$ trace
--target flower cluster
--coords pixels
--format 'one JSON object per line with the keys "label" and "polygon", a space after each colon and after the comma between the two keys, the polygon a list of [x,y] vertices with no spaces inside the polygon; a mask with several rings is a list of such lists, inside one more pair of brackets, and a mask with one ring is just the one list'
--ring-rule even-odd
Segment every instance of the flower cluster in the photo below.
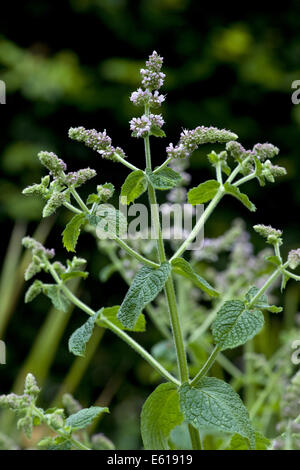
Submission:
{"label": "flower cluster", "polygon": [[282,240],[281,238],[282,234],[281,230],[274,229],[273,227],[264,225],[262,224],[258,224],[253,227],[256,232],[263,237],[266,238],[268,243],[272,244],[276,243],[280,243],[281,245]]}
{"label": "flower cluster", "polygon": [[130,97],[130,100],[134,105],[144,107],[142,106],[148,105],[151,107],[160,107],[163,102],[164,102],[165,98],[165,96],[161,94],[156,90],[156,91],[152,93],[148,89],[144,90],[142,88],[138,88],[138,90],[133,92]]}
{"label": "flower cluster", "polygon": [[157,52],[153,50],[153,53],[149,57],[148,61],[146,61],[146,68],[141,69],[140,72],[142,76],[142,83],[143,87],[152,90],[157,90],[162,87],[164,82],[165,74],[161,72],[162,62],[163,64],[163,58],[159,56]]}
{"label": "flower cluster", "polygon": [[118,161],[118,157],[127,158],[124,152],[121,148],[117,147],[116,148],[111,145],[111,138],[107,135],[106,130],[99,132],[94,129],[87,130],[83,126],[75,128],[69,128],[69,137],[74,140],[84,143],[87,147],[91,148],[99,153],[103,158],[115,161]]}
{"label": "flower cluster", "polygon": [[192,152],[196,150],[199,145],[207,143],[217,143],[215,142],[224,143],[230,141],[237,138],[238,136],[232,132],[224,129],[220,129],[213,127],[199,126],[193,130],[185,130],[181,133],[179,143],[175,146],[171,143],[166,149],[168,157],[175,158],[185,158],[190,156]]}
{"label": "flower cluster", "polygon": [[89,168],[82,169],[76,172],[70,172],[66,175],[65,179],[65,183],[69,186],[78,187],[82,185],[88,181],[89,180],[95,177],[97,173],[96,172],[95,170],[88,167]]}
{"label": "flower cluster", "polygon": [[62,176],[63,172],[66,171],[67,167],[64,161],[62,160],[54,153],[52,152],[42,151],[38,153],[38,157],[41,163],[49,170],[51,175],[58,178]]}
{"label": "flower cluster", "polygon": [[290,251],[288,255],[288,259],[289,267],[294,270],[295,269],[300,265],[300,248],[293,250]]}
{"label": "flower cluster", "polygon": [[144,115],[140,117],[131,119],[130,124],[130,128],[133,137],[144,137],[148,135],[152,132],[155,133],[155,129],[161,129],[164,123],[163,117],[159,114],[152,114],[152,113],[148,116]]}
{"label": "flower cluster", "polygon": [[267,143],[262,144],[258,143],[253,147],[253,151],[259,156],[261,161],[264,161],[268,159],[271,159],[279,154],[279,148],[278,148],[272,144],[268,143]]}

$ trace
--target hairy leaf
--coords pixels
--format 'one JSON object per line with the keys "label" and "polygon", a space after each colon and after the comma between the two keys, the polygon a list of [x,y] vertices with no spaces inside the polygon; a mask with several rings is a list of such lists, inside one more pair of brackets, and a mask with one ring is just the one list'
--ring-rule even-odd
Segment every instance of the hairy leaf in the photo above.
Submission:
{"label": "hairy leaf", "polygon": [[171,261],[172,268],[174,272],[180,275],[189,279],[198,287],[208,294],[213,297],[217,297],[219,294],[209,283],[195,272],[192,267],[185,259],[181,258],[176,258]]}
{"label": "hairy leaf", "polygon": [[70,305],[70,302],[63,292],[61,290],[60,286],[59,286],[55,284],[44,284],[43,286],[43,290],[44,294],[48,296],[51,300],[54,307],[58,310],[65,312],[67,312],[68,309]]}
{"label": "hairy leaf", "polygon": [[214,341],[222,350],[234,348],[245,343],[252,338],[262,329],[264,322],[264,317],[260,310],[256,309],[247,309],[244,302],[238,300],[226,301],[217,313],[217,317],[212,326],[212,330]]}
{"label": "hairy leaf", "polygon": [[83,214],[76,214],[69,222],[64,230],[62,234],[63,236],[63,244],[65,248],[69,251],[75,252],[75,248],[77,243],[78,237],[79,237],[82,225],[86,223],[85,215]]}
{"label": "hairy leaf", "polygon": [[[264,293],[263,295],[258,298],[255,302],[254,306],[253,307],[270,311],[272,313],[279,313],[283,310],[282,307],[278,307],[274,305],[269,305],[267,297]],[[246,297],[246,302],[251,302],[251,301],[255,295],[260,291],[257,287],[253,286],[248,292],[245,297]]]}
{"label": "hairy leaf", "polygon": [[92,335],[95,323],[101,314],[103,310],[102,309],[96,313],[87,320],[81,327],[74,331],[69,340],[68,346],[70,352],[77,356],[84,356],[85,354],[86,346]]}
{"label": "hairy leaf", "polygon": [[256,211],[256,206],[251,202],[246,194],[240,192],[240,190],[235,186],[229,183],[225,183],[224,186],[226,193],[231,195],[236,198],[244,204],[249,210],[253,212]]}
{"label": "hairy leaf", "polygon": [[163,288],[170,274],[171,268],[170,263],[164,262],[159,268],[155,269],[145,266],[140,269],[134,279],[127,293],[118,313],[117,317],[126,328],[133,329],[142,310],[148,303],[155,299],[158,294]]}
{"label": "hairy leaf", "polygon": [[167,167],[165,167],[156,173],[150,172],[152,171],[147,171],[147,176],[150,182],[155,189],[162,190],[167,190],[171,189],[175,187],[180,183],[182,179],[179,173],[178,173],[172,169]]}
{"label": "hairy leaf", "polygon": [[146,176],[142,170],[137,170],[130,173],[127,177],[121,189],[121,204],[129,204],[137,198],[146,191],[148,184]]}
{"label": "hairy leaf", "polygon": [[146,322],[144,314],[140,314],[135,325],[133,329],[126,328],[117,318],[117,314],[120,308],[120,306],[116,305],[118,306],[108,307],[103,309],[101,317],[97,320],[97,324],[102,327],[107,328],[110,326],[101,319],[104,317],[116,326],[122,330],[127,330],[135,332],[144,332],[146,329]]}
{"label": "hairy leaf", "polygon": [[223,381],[215,378],[209,378],[205,377],[198,383],[197,387],[192,387],[187,383],[182,385],[179,390],[180,398],[180,407],[186,421],[201,431],[214,432],[223,432],[231,434],[238,434],[248,439],[252,448],[255,448],[255,443],[254,432],[249,417],[248,412],[238,394],[232,389],[230,385]]}
{"label": "hairy leaf", "polygon": [[69,416],[66,420],[66,424],[71,427],[73,431],[83,429],[90,425],[93,421],[96,418],[103,413],[109,413],[109,409],[107,407],[91,406],[93,407],[83,409]]}
{"label": "hairy leaf", "polygon": [[141,415],[141,432],[145,450],[169,450],[168,442],[171,431],[183,422],[184,418],[180,410],[179,403],[179,397],[177,387],[170,383],[165,383],[158,386],[152,394],[147,399],[143,407]]}
{"label": "hairy leaf", "polygon": [[191,189],[188,193],[188,202],[193,205],[204,203],[205,203],[211,200],[217,193],[220,186],[219,182],[215,180],[209,180],[205,182],[196,187]]}
{"label": "hairy leaf", "polygon": [[81,277],[85,279],[88,277],[88,272],[78,271],[73,271],[69,272],[65,272],[60,275],[62,276],[60,276],[63,281],[67,281],[67,280],[79,277]]}

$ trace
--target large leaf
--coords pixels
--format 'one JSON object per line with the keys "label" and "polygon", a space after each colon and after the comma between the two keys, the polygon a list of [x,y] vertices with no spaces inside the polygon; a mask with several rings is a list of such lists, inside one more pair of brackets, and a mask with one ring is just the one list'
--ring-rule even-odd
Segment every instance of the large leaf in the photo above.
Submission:
{"label": "large leaf", "polygon": [[141,432],[145,450],[169,450],[168,442],[171,431],[177,426],[181,424],[184,418],[180,410],[179,403],[179,397],[177,387],[170,383],[165,383],[158,386],[152,394],[148,398],[143,407],[141,415]]}
{"label": "large leaf", "polygon": [[198,287],[208,294],[213,297],[217,297],[219,294],[209,283],[195,272],[192,267],[185,259],[181,258],[176,258],[171,261],[172,269],[175,273],[180,275],[189,279]]}
{"label": "large leaf", "polygon": [[81,327],[74,331],[69,340],[68,347],[69,345],[69,351],[73,353],[74,355],[79,356],[84,356],[85,354],[86,346],[92,335],[95,323],[101,314],[103,310],[102,309],[96,313],[87,320]]}
{"label": "large leaf", "polygon": [[179,184],[182,180],[181,175],[172,169],[167,167],[166,167],[154,173],[147,170],[147,176],[150,182],[155,189],[162,190],[168,190],[173,188]]}
{"label": "large leaf", "polygon": [[191,189],[188,193],[188,202],[193,205],[204,203],[205,203],[211,200],[217,193],[220,186],[219,182],[215,180],[209,180],[205,182],[196,187]]}
{"label": "large leaf", "polygon": [[108,407],[91,406],[93,407],[83,409],[69,416],[66,420],[66,424],[71,427],[73,431],[83,429],[90,425],[93,421],[96,418],[103,413],[109,413]]}
{"label": "large leaf", "polygon": [[248,439],[252,448],[255,448],[255,441],[254,432],[249,417],[248,412],[238,394],[232,389],[230,385],[223,381],[215,378],[209,378],[205,377],[198,383],[197,387],[192,387],[187,383],[182,385],[179,391],[180,397],[180,407],[186,421],[201,431],[212,432],[223,432],[231,434],[238,434]]}
{"label": "large leaf", "polygon": [[160,267],[155,269],[145,266],[140,269],[134,279],[127,293],[118,313],[117,317],[126,328],[133,329],[141,312],[148,303],[155,299],[158,294],[163,288],[170,274],[171,268],[170,263],[164,262]]}
{"label": "large leaf", "polygon": [[217,313],[217,317],[212,326],[213,337],[216,344],[223,350],[230,348],[234,348],[245,343],[252,338],[262,329],[264,322],[264,317],[261,311],[257,309],[247,309],[244,302],[238,300],[226,301]]}
{"label": "large leaf", "polygon": [[121,189],[121,204],[129,204],[137,198],[146,191],[148,183],[145,174],[142,170],[137,170],[130,173],[127,177]]}
{"label": "large leaf", "polygon": [[235,186],[229,183],[225,183],[224,186],[226,193],[231,195],[236,198],[241,202],[251,211],[256,211],[256,206],[251,202],[246,194],[240,192],[240,190]]}
{"label": "large leaf", "polygon": [[63,244],[68,251],[70,251],[75,252],[75,248],[77,243],[78,237],[79,237],[82,225],[86,223],[85,215],[83,214],[76,214],[69,222],[66,227],[62,234],[63,236]]}
{"label": "large leaf", "polygon": [[116,305],[118,306],[108,307],[103,309],[102,312],[101,317],[97,320],[97,324],[102,327],[107,328],[109,328],[109,325],[103,321],[103,317],[104,317],[116,326],[122,330],[127,330],[135,332],[144,332],[146,329],[146,322],[144,314],[140,314],[135,325],[133,329],[126,328],[117,318],[117,314],[120,308],[120,306]]}

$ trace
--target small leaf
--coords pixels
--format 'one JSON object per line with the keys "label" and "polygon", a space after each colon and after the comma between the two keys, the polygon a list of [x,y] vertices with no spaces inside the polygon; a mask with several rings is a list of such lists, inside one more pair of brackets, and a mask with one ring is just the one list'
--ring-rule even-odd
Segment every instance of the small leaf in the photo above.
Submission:
{"label": "small leaf", "polygon": [[251,310],[246,308],[245,303],[239,300],[226,301],[217,313],[217,317],[212,326],[212,330],[214,341],[222,350],[234,348],[245,343],[252,338],[262,329],[264,322],[264,317],[260,310],[255,309]]}
{"label": "small leaf", "polygon": [[122,330],[127,330],[135,332],[144,332],[146,329],[146,322],[144,314],[140,314],[135,325],[133,329],[131,329],[124,327],[122,323],[118,320],[117,315],[118,312],[120,308],[120,306],[116,305],[118,306],[108,307],[103,309],[101,317],[97,320],[97,324],[102,327],[106,328],[110,328],[109,327],[102,319],[104,317],[116,326]]}
{"label": "small leaf", "polygon": [[148,183],[145,175],[142,170],[137,170],[130,173],[127,177],[121,189],[121,203],[124,204],[126,203],[128,205],[136,199],[147,190]]}
{"label": "small leaf", "polygon": [[165,262],[159,268],[155,269],[145,266],[140,269],[134,279],[127,293],[118,313],[117,317],[126,328],[133,329],[141,312],[148,303],[155,299],[164,286],[166,281],[170,275],[171,267],[169,263]]}
{"label": "small leaf", "polygon": [[[248,440],[241,436],[237,434],[235,434],[232,438],[229,446],[226,450],[250,450],[250,446]],[[269,439],[268,439],[259,432],[255,432],[255,439],[256,443],[255,450],[267,450],[271,443]]]}
{"label": "small leaf", "polygon": [[70,302],[63,292],[61,290],[60,286],[52,284],[44,284],[43,287],[43,293],[49,297],[51,299],[52,303],[56,309],[61,311],[66,312],[70,306]]}
{"label": "small leaf", "polygon": [[84,223],[86,223],[85,215],[83,214],[76,214],[69,222],[63,232],[63,244],[65,248],[69,251],[75,252],[75,249],[79,235],[80,235],[81,228]]}
{"label": "small leaf", "polygon": [[96,313],[87,320],[81,327],[74,331],[69,340],[68,344],[70,352],[77,356],[84,356],[85,354],[86,346],[92,335],[94,327],[96,321],[102,313],[103,309],[102,309]]}
{"label": "small leaf", "polygon": [[289,274],[285,271],[284,273],[283,271],[282,277],[281,288],[281,292],[283,292],[283,291],[286,287],[286,285],[290,278]]}
{"label": "small leaf", "polygon": [[61,278],[63,281],[67,281],[67,280],[79,277],[86,279],[88,276],[88,272],[78,271],[74,271],[70,272],[65,272],[61,274]]}
{"label": "small leaf", "polygon": [[[269,305],[267,297],[264,293],[259,299],[258,298],[252,308],[254,307],[270,311],[272,313],[279,313],[283,310],[282,307],[278,307],[274,305]],[[250,303],[253,298],[259,291],[258,287],[253,286],[248,292],[245,297],[247,302]]]}
{"label": "small leaf", "polygon": [[281,262],[280,258],[277,256],[272,255],[274,256],[269,256],[265,258],[267,261],[277,266],[281,266],[282,263]]}
{"label": "small leaf", "polygon": [[152,171],[147,170],[147,176],[150,182],[155,189],[162,190],[168,190],[173,188],[177,186],[182,180],[180,174],[170,168],[166,167],[156,173],[150,172]]}
{"label": "small leaf", "polygon": [[73,431],[83,429],[90,425],[95,419],[103,413],[109,413],[109,409],[106,407],[91,406],[93,407],[83,409],[74,414],[70,415],[66,420],[66,424],[71,427]]}
{"label": "small leaf", "polygon": [[141,432],[145,450],[169,450],[168,442],[171,431],[183,422],[184,418],[180,410],[179,403],[179,397],[177,387],[170,383],[165,383],[158,386],[152,394],[147,399],[143,407],[141,415]]}
{"label": "small leaf", "polygon": [[235,186],[229,183],[225,183],[224,186],[226,193],[231,195],[236,198],[244,204],[249,210],[253,212],[257,210],[256,209],[255,205],[251,202],[246,194],[240,192],[240,190]]}
{"label": "small leaf", "polygon": [[185,259],[181,258],[176,258],[171,261],[172,268],[175,273],[187,278],[191,280],[194,284],[205,292],[209,295],[216,298],[219,294],[206,280],[201,277],[194,271],[192,267]]}
{"label": "small leaf", "polygon": [[95,203],[98,203],[100,200],[100,196],[98,194],[92,193],[94,194],[90,194],[87,199],[86,204],[87,205],[91,205]]}
{"label": "small leaf", "polygon": [[156,125],[152,125],[150,131],[149,135],[151,135],[157,137],[166,137],[166,135],[164,131],[158,126]]}
{"label": "small leaf", "polygon": [[31,302],[35,298],[42,292],[43,288],[43,284],[41,281],[37,280],[35,280],[31,286],[28,289],[25,295],[25,303]]}
{"label": "small leaf", "polygon": [[215,180],[209,180],[205,182],[196,187],[191,189],[188,193],[188,202],[193,205],[204,203],[205,203],[211,200],[217,193],[220,186],[219,182]]}
{"label": "small leaf", "polygon": [[255,447],[254,431],[249,418],[248,412],[238,394],[232,389],[230,385],[223,381],[218,379],[205,377],[198,383],[197,387],[192,387],[187,383],[182,385],[179,390],[180,398],[180,407],[186,421],[201,431],[214,432],[223,432],[231,434],[238,434],[248,439],[252,448]]}

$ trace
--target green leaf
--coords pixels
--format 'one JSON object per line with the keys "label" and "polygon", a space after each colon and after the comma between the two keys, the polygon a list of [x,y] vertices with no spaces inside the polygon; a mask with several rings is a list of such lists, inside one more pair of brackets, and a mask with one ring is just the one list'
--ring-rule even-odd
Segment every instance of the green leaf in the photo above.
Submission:
{"label": "green leaf", "polygon": [[177,387],[170,383],[165,383],[158,386],[152,394],[147,399],[143,407],[141,415],[141,432],[145,450],[169,450],[168,442],[171,431],[183,422],[184,418],[180,410],[179,403],[179,397]]}
{"label": "green leaf", "polygon": [[77,356],[84,356],[85,354],[86,346],[92,335],[94,327],[96,321],[102,313],[103,309],[102,309],[96,313],[87,320],[81,327],[74,331],[69,340],[68,344],[70,352]]}
{"label": "green leaf", "polygon": [[127,177],[121,189],[121,203],[129,205],[133,201],[146,191],[148,184],[146,176],[142,170],[137,170],[130,173]]}
{"label": "green leaf", "polygon": [[[278,307],[274,305],[269,305],[267,296],[264,294],[257,299],[253,307],[251,308],[255,307],[260,309],[264,309],[269,311],[272,313],[279,313],[283,310],[282,307]],[[246,305],[251,302],[251,301],[255,295],[259,292],[259,289],[253,285],[248,292],[245,297],[246,299]]]}
{"label": "green leaf", "polygon": [[265,258],[267,261],[277,266],[280,266],[282,264],[280,258],[278,256],[274,256],[273,254],[273,256],[269,256]]}
{"label": "green leaf", "polygon": [[205,377],[198,383],[197,387],[192,387],[186,383],[181,386],[179,390],[180,398],[180,407],[186,421],[201,431],[213,432],[223,432],[231,434],[238,434],[248,439],[252,448],[255,447],[254,431],[249,418],[248,412],[238,394],[232,389],[230,385],[223,381],[215,378],[209,378]]}
{"label": "green leaf", "polygon": [[158,126],[156,125],[152,125],[150,131],[149,135],[152,136],[150,135],[157,137],[166,137],[166,135],[164,131]]}
{"label": "green leaf", "polygon": [[281,288],[281,292],[283,292],[283,291],[286,287],[286,285],[290,278],[289,274],[285,271],[284,273],[283,271],[282,277]]}
{"label": "green leaf", "polygon": [[240,192],[240,190],[235,186],[229,183],[225,183],[224,186],[226,193],[231,195],[236,198],[244,204],[249,210],[253,212],[256,211],[256,206],[251,202],[246,194]]}
{"label": "green leaf", "polygon": [[191,189],[188,193],[188,202],[193,205],[204,203],[205,203],[211,200],[217,193],[220,186],[219,182],[215,180],[209,180],[205,182],[196,187]]}
{"label": "green leaf", "polygon": [[144,332],[146,329],[146,322],[144,314],[140,314],[135,325],[133,329],[126,328],[117,318],[117,314],[120,308],[120,306],[116,305],[118,306],[108,307],[103,309],[101,317],[97,320],[97,324],[102,327],[106,328],[110,328],[109,327],[102,319],[104,317],[116,326],[122,330],[127,330],[135,332]]}
{"label": "green leaf", "polygon": [[75,248],[77,243],[78,237],[79,237],[82,225],[86,223],[85,215],[83,214],[76,214],[69,222],[66,227],[62,234],[63,236],[63,244],[65,248],[69,251],[75,252]]}
{"label": "green leaf", "polygon": [[185,259],[181,258],[176,258],[171,261],[172,269],[175,273],[180,275],[189,279],[198,287],[208,294],[213,297],[217,297],[219,294],[206,280],[201,277],[194,271],[192,267]]}
{"label": "green leaf", "polygon": [[43,287],[43,293],[49,297],[52,302],[52,303],[56,309],[61,311],[66,312],[70,306],[70,302],[63,292],[61,290],[60,286],[52,284],[44,284]]}
{"label": "green leaf", "polygon": [[170,274],[171,268],[170,263],[164,262],[159,268],[155,269],[145,266],[140,269],[134,279],[127,293],[118,313],[117,317],[126,328],[133,329],[141,312],[148,303],[155,299],[158,294],[163,288]]}
{"label": "green leaf", "polygon": [[256,309],[247,309],[244,302],[238,300],[226,301],[217,313],[217,317],[212,326],[212,330],[214,341],[222,350],[234,348],[245,343],[252,338],[262,329],[264,322],[264,317],[261,311]]}
{"label": "green leaf", "polygon": [[168,190],[173,188],[177,186],[182,180],[180,174],[170,168],[166,167],[155,173],[154,173],[149,170],[146,171],[149,180],[151,184],[155,189],[162,190]]}
{"label": "green leaf", "polygon": [[99,416],[103,413],[109,413],[109,409],[106,407],[91,406],[93,407],[83,409],[69,416],[66,420],[66,424],[71,427],[73,431],[83,429],[90,425],[93,421],[93,420]]}
{"label": "green leaf", "polygon": [[88,272],[78,271],[74,271],[70,272],[65,272],[60,275],[62,276],[60,276],[63,281],[67,281],[67,280],[79,277],[81,277],[85,279],[88,277]]}
{"label": "green leaf", "polygon": [[255,168],[256,178],[258,179],[260,186],[265,186],[265,179],[263,173],[263,165],[262,163],[257,156],[254,155],[253,158],[255,162]]}
{"label": "green leaf", "polygon": [[[229,446],[226,450],[249,450],[250,446],[248,440],[241,436],[237,434],[235,434],[232,438]],[[256,440],[255,450],[267,450],[271,443],[269,439],[268,439],[259,432],[255,432],[255,442]]]}
{"label": "green leaf", "polygon": [[93,193],[89,195],[86,202],[86,205],[91,205],[95,203],[98,203],[100,200],[100,196],[97,194]]}

